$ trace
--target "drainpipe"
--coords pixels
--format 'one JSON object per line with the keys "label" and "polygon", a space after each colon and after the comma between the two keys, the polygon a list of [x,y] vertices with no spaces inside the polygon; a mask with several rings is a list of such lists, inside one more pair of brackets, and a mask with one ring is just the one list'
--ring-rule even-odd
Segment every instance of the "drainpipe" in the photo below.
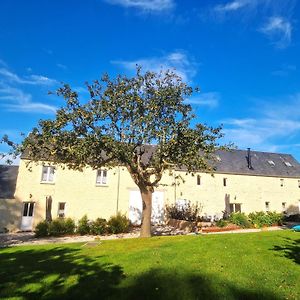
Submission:
{"label": "drainpipe", "polygon": [[119,206],[119,202],[120,186],[120,166],[118,166],[118,178],[117,183],[118,181],[117,188],[117,195],[116,210],[116,214],[118,214]]}

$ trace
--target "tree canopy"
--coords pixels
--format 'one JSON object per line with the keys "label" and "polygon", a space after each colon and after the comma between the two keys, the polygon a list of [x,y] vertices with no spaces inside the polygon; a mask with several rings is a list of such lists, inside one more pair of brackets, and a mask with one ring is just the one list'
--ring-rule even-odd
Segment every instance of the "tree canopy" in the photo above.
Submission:
{"label": "tree canopy", "polygon": [[47,120],[41,120],[38,125],[24,141],[17,147],[17,151],[22,152],[33,161],[48,160],[58,164],[63,164],[72,169],[81,170],[87,166],[97,169],[103,166],[113,167],[120,164],[127,168],[133,180],[140,190],[142,195],[144,209],[148,209],[148,218],[142,220],[142,232],[144,221],[148,223],[142,235],[147,236],[150,230],[149,209],[151,218],[151,194],[159,183],[165,170],[183,167],[188,171],[213,171],[210,162],[218,145],[218,139],[222,137],[221,127],[213,128],[201,123],[191,124],[195,119],[191,106],[185,101],[197,90],[188,85],[173,71],[147,72],[143,73],[139,66],[134,77],[129,77],[120,75],[115,78],[105,75],[100,79],[86,85],[90,96],[83,102],[76,91],[66,84],[56,91],[57,95],[65,98],[65,106],[57,110],[55,118]]}

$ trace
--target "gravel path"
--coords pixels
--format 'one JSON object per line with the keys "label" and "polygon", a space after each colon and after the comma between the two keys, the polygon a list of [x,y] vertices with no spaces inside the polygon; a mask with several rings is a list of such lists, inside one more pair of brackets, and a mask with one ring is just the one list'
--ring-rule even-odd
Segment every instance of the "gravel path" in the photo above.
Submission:
{"label": "gravel path", "polygon": [[[45,244],[74,243],[78,242],[79,243],[85,242],[87,243],[98,242],[102,240],[107,240],[125,238],[135,238],[139,237],[139,228],[135,228],[132,232],[128,233],[111,235],[99,236],[88,235],[82,236],[73,236],[57,237],[39,238],[35,238],[34,233],[32,232],[25,232],[4,234],[0,234],[0,248],[11,246],[26,245],[40,245]],[[195,235],[195,233],[188,233],[184,231],[176,229],[170,226],[154,226],[153,229],[153,236],[167,236],[184,235],[188,234],[191,235]],[[199,233],[204,235],[215,234],[242,233],[281,230],[288,229],[286,226],[279,227],[272,227],[261,229],[242,229],[223,232]]]}

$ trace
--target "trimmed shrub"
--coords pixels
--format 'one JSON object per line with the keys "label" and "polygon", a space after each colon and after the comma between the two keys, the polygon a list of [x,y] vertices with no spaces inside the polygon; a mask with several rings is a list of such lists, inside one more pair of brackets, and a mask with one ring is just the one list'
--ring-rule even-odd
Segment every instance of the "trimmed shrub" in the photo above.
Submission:
{"label": "trimmed shrub", "polygon": [[65,234],[65,223],[64,219],[56,218],[58,219],[52,220],[53,221],[49,223],[49,235],[52,236],[61,236]]}
{"label": "trimmed shrub", "polygon": [[69,234],[70,235],[74,234],[75,230],[75,224],[74,220],[70,218],[66,218],[65,220],[64,218],[64,225],[65,229],[64,227],[65,234]]}
{"label": "trimmed shrub", "polygon": [[199,220],[199,216],[202,210],[202,206],[198,204],[199,203],[193,204],[189,201],[188,201],[183,205],[179,205],[175,203],[176,204],[167,205],[166,208],[167,217],[172,219],[183,220],[187,221],[194,222]]}
{"label": "trimmed shrub", "polygon": [[35,230],[35,236],[38,237],[44,237],[48,236],[49,232],[49,227],[50,223],[45,220],[40,222],[36,225]]}
{"label": "trimmed shrub", "polygon": [[258,212],[254,212],[249,214],[249,218],[251,223],[256,227],[260,228],[264,226],[270,226],[274,224],[281,224],[282,222],[283,215],[279,213],[273,212],[267,212],[262,211]]}
{"label": "trimmed shrub", "polygon": [[85,235],[90,233],[90,226],[89,221],[87,217],[87,215],[85,215],[78,221],[77,232],[81,235]]}
{"label": "trimmed shrub", "polygon": [[115,216],[112,216],[107,223],[109,232],[114,234],[118,233],[122,233],[129,232],[130,226],[130,220],[125,216],[127,215],[121,215],[123,214],[119,213]]}
{"label": "trimmed shrub", "polygon": [[282,213],[278,213],[274,211],[275,212],[268,212],[267,214],[270,219],[271,223],[271,225],[282,225],[283,218],[283,214]]}
{"label": "trimmed shrub", "polygon": [[251,227],[251,225],[247,217],[244,213],[237,212],[235,213],[231,213],[229,217],[229,221],[234,224],[239,226],[243,228],[247,228]]}
{"label": "trimmed shrub", "polygon": [[96,220],[91,223],[90,228],[90,233],[96,235],[101,235],[107,232],[107,223],[106,219],[98,218]]}

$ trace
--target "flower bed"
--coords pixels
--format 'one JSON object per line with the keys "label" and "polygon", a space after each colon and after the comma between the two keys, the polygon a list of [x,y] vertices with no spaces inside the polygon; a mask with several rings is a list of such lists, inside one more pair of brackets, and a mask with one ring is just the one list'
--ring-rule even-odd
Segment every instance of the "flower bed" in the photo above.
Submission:
{"label": "flower bed", "polygon": [[228,225],[224,227],[219,227],[215,226],[207,227],[202,228],[202,232],[204,233],[217,232],[222,232],[236,230],[240,229],[240,227],[236,225],[232,224]]}

